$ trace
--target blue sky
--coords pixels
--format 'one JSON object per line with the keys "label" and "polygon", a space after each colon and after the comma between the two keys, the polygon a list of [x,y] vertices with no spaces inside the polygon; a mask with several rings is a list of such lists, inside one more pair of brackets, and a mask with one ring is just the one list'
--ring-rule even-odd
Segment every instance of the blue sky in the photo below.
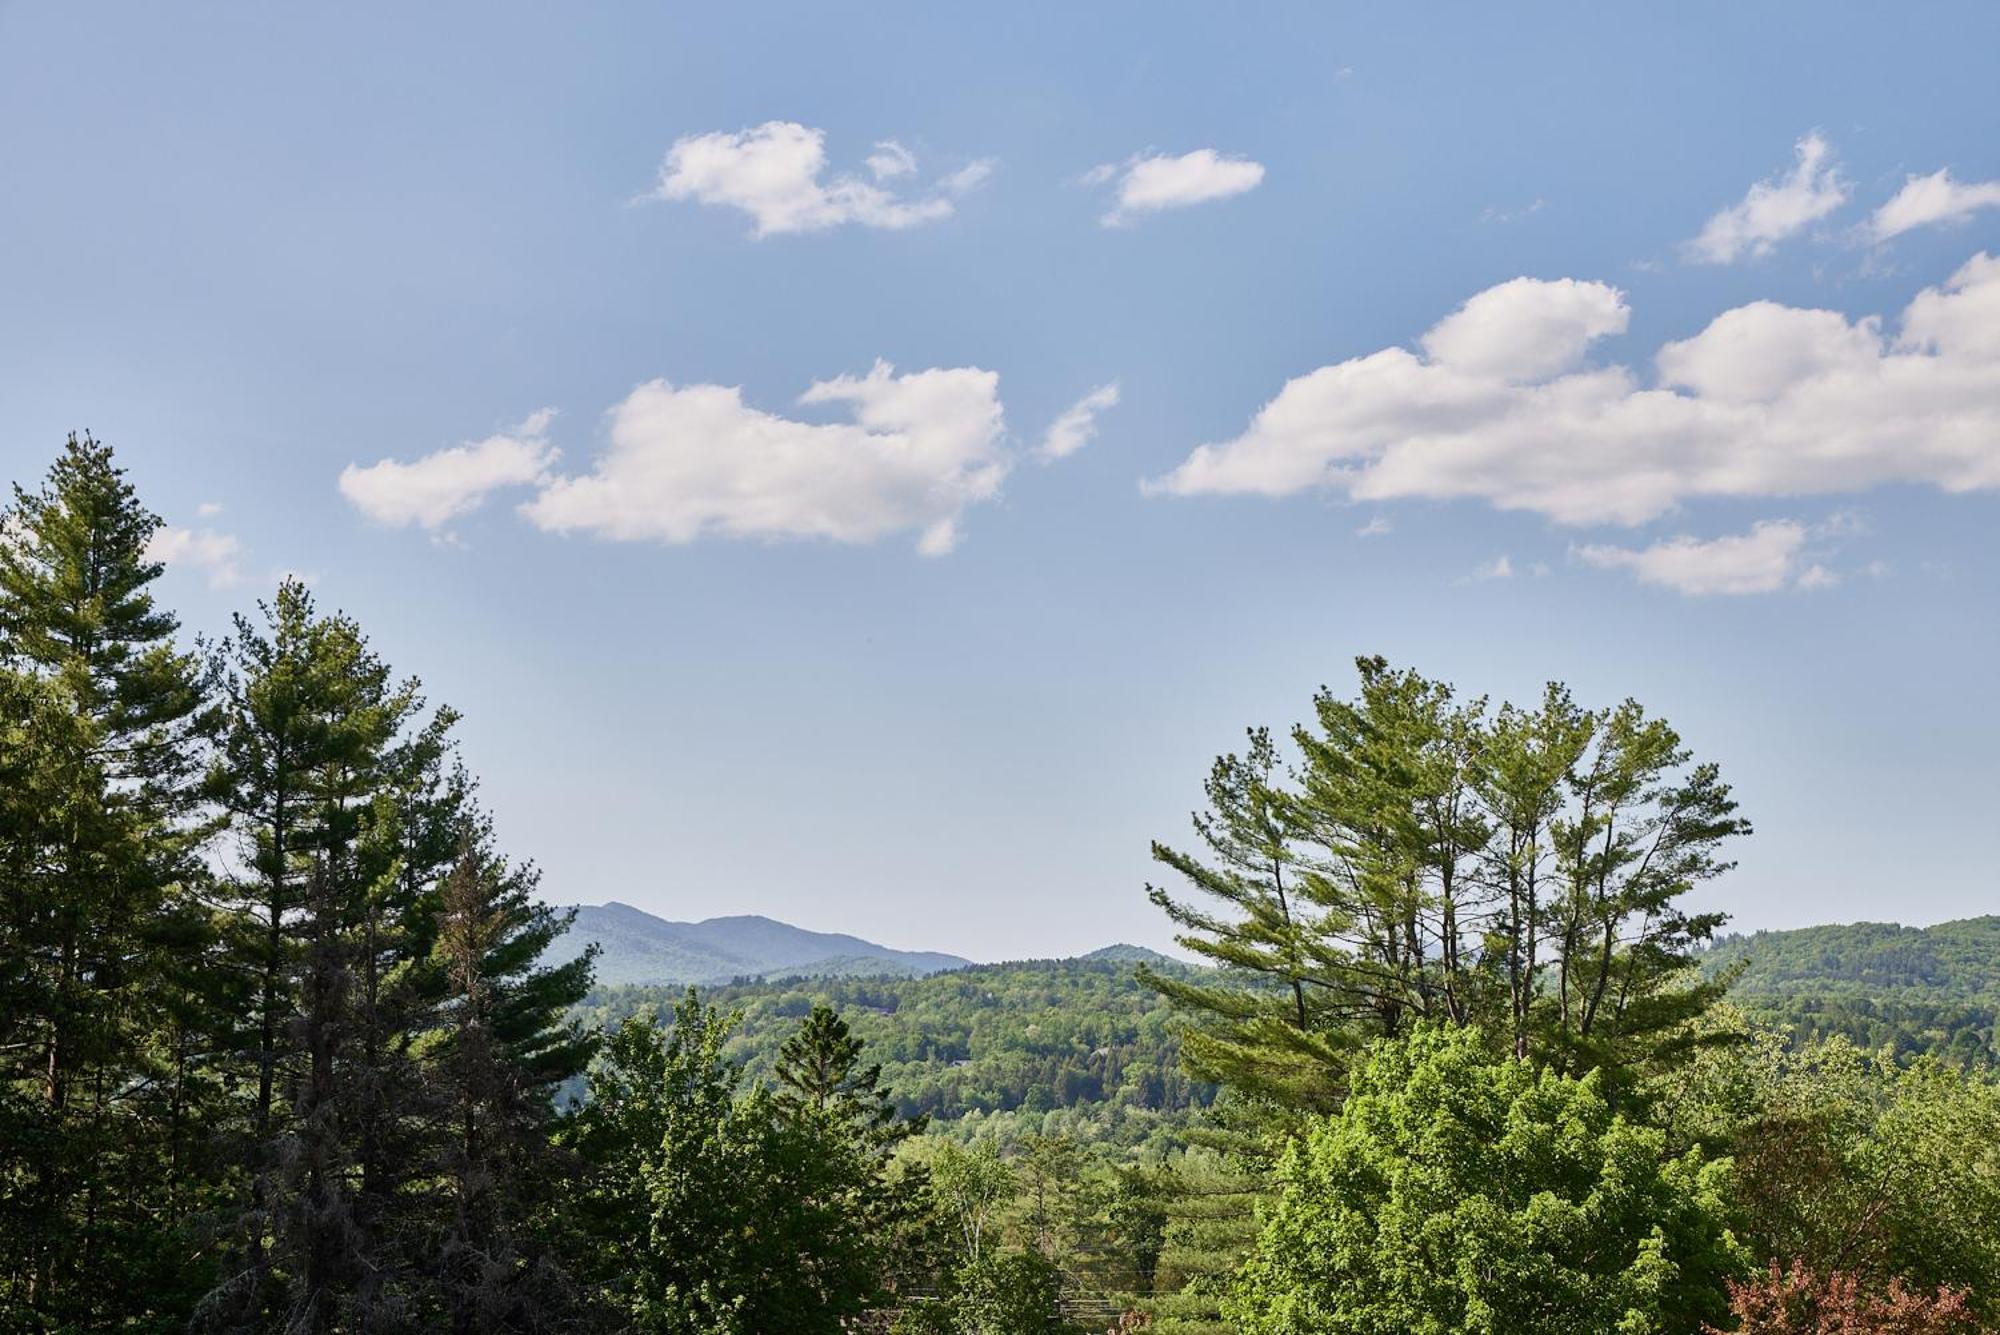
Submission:
{"label": "blue sky", "polygon": [[[455,706],[507,844],[542,863],[552,898],[627,901],[676,918],[745,911],[988,959],[1166,938],[1143,894],[1149,838],[1181,839],[1209,760],[1253,724],[1289,725],[1358,653],[1382,653],[1475,691],[1523,699],[1557,676],[1591,702],[1638,696],[1723,767],[1760,830],[1711,898],[1748,928],[1867,917],[1923,922],[1991,910],[2000,565],[2000,265],[2000,103],[1991,86],[2000,15],[1991,5],[1413,6],[906,5],[201,7],[0,4],[0,440],[9,477],[35,476],[71,428],[109,439],[174,532],[169,586],[191,629],[212,633],[289,570],[366,623],[383,653]],[[1097,390],[1089,426],[1048,449],[1051,423]]]}

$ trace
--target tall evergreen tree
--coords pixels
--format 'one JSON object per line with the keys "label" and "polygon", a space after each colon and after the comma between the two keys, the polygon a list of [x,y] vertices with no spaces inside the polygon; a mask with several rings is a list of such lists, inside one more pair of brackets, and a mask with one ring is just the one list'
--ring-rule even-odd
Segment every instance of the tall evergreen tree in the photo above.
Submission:
{"label": "tall evergreen tree", "polygon": [[428,1098],[412,1045],[434,1022],[421,975],[421,945],[432,939],[423,901],[404,881],[402,810],[410,769],[408,731],[422,707],[414,681],[396,682],[351,618],[321,615],[303,584],[287,580],[257,623],[242,617],[224,655],[228,718],[210,786],[235,820],[249,874],[235,882],[238,957],[256,998],[240,1044],[253,1088],[245,1122],[250,1176],[241,1269],[211,1297],[210,1316],[220,1324],[257,1324],[276,1312],[300,1331],[327,1330],[342,1322],[378,1325],[399,1319],[408,1305],[415,1229],[402,1198],[419,1168],[422,1144],[413,1131]]}
{"label": "tall evergreen tree", "polygon": [[588,991],[594,949],[562,965],[541,967],[538,958],[574,917],[534,902],[534,870],[511,867],[468,839],[444,885],[435,957],[445,982],[447,1027],[429,1055],[447,1114],[441,1149],[448,1208],[437,1265],[445,1319],[456,1335],[561,1330],[586,1306],[548,1236],[563,1205],[560,1189],[575,1177],[571,1158],[552,1145],[555,1085],[582,1072],[597,1042],[566,1015]]}
{"label": "tall evergreen tree", "polygon": [[814,1117],[846,1130],[870,1151],[884,1151],[924,1129],[925,1119],[899,1118],[893,1097],[881,1084],[882,1064],[863,1062],[864,1043],[853,1035],[848,1023],[830,1007],[817,1004],[801,1023],[800,1029],[780,1046],[775,1069],[778,1108],[797,1117]]}
{"label": "tall evergreen tree", "polygon": [[1197,830],[1217,856],[1210,864],[1157,847],[1155,852],[1219,907],[1196,907],[1153,888],[1150,893],[1181,929],[1180,943],[1224,967],[1215,979],[1147,978],[1184,1012],[1183,1050],[1193,1072],[1291,1107],[1327,1109],[1338,1101],[1345,1056],[1358,1038],[1399,1035],[1418,1022],[1477,1027],[1516,1053],[1575,1072],[1604,1065],[1613,1097],[1630,1088],[1629,1073],[1681,1059],[1695,1019],[1721,991],[1695,978],[1692,956],[1724,919],[1682,908],[1687,892],[1729,869],[1722,846],[1749,831],[1715,766],[1696,763],[1674,730],[1630,702],[1599,712],[1580,709],[1557,684],[1532,711],[1457,700],[1451,687],[1364,657],[1354,698],[1319,693],[1313,725],[1293,730],[1301,764],[1291,785],[1276,782],[1277,757],[1259,733],[1248,758],[1218,761]]}
{"label": "tall evergreen tree", "polygon": [[1178,873],[1213,904],[1178,898],[1162,887],[1148,886],[1149,898],[1176,924],[1179,944],[1221,968],[1218,977],[1140,968],[1140,976],[1198,1022],[1185,1025],[1180,1034],[1183,1062],[1197,1077],[1311,1106],[1331,1106],[1337,1098],[1337,1072],[1354,1000],[1331,906],[1310,896],[1285,793],[1278,782],[1278,752],[1268,729],[1252,729],[1246,752],[1217,759],[1204,786],[1210,806],[1192,817],[1197,836],[1208,851],[1207,860],[1155,842],[1153,858]]}
{"label": "tall evergreen tree", "polygon": [[[200,950],[203,823],[198,782],[207,717],[199,660],[175,646],[176,620],[155,604],[150,587],[163,568],[148,552],[161,522],[141,505],[107,445],[72,435],[39,491],[15,488],[13,506],[0,522],[0,660],[7,673],[9,767],[27,771],[36,810],[13,813],[0,949],[8,989],[20,1003],[0,1071],[12,1099],[36,1102],[33,1134],[9,1144],[0,1185],[10,1220],[0,1270],[11,1295],[46,1317],[93,1325],[171,1305],[172,1235],[188,1221],[185,1101],[177,1028],[196,1006],[176,954]],[[124,1298],[98,1281],[106,1266],[163,1281]]]}

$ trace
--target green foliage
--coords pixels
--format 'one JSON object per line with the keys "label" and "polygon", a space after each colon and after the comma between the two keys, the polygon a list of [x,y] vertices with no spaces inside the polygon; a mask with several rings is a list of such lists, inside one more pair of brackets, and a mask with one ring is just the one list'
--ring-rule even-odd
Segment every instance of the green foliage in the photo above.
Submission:
{"label": "green foliage", "polygon": [[1017,1192],[1015,1170],[1003,1160],[991,1142],[982,1142],[966,1148],[946,1141],[938,1145],[926,1162],[934,1211],[945,1224],[954,1248],[971,1262],[981,1260],[998,1244],[1001,1213]]}
{"label": "green foliage", "polygon": [[1791,1030],[1799,1043],[1842,1035],[1864,1049],[1892,1048],[1899,1056],[1933,1055],[1958,1065],[1994,1066],[2000,1059],[2000,917],[1983,917],[1916,928],[1876,923],[1831,925],[1720,938],[1701,960],[1710,977],[1731,979],[1731,996],[1758,1018]]}
{"label": "green foliage", "polygon": [[[450,710],[424,715],[415,682],[396,680],[349,618],[322,615],[294,581],[206,661],[174,646],[175,619],[152,601],[157,527],[102,444],[72,437],[40,491],[17,491],[0,533],[0,1329],[101,1330],[408,1328],[515,1329],[531,1323],[505,1292],[557,1287],[546,1247],[529,1262],[534,1164],[545,1162],[552,1087],[575,1074],[593,1041],[561,1018],[588,987],[589,961],[550,971],[535,963],[561,925],[532,899],[533,874],[506,867],[452,750]],[[454,934],[443,931],[445,874],[464,849],[481,869],[455,901]]]}
{"label": "green foliage", "polygon": [[1251,730],[1245,755],[1218,758],[1205,785],[1210,808],[1192,817],[1197,835],[1209,851],[1209,862],[1155,842],[1153,858],[1181,874],[1216,907],[1176,899],[1162,888],[1148,886],[1150,899],[1177,925],[1182,945],[1223,970],[1220,974],[1195,975],[1149,967],[1139,975],[1181,1011],[1203,1019],[1180,1029],[1183,1059],[1189,1070],[1205,1079],[1292,1104],[1329,1107],[1337,1104],[1339,1054],[1348,1044],[1353,992],[1344,984],[1349,956],[1327,896],[1311,894],[1313,883],[1295,840],[1296,822],[1289,797],[1273,785],[1279,757],[1268,730]]}
{"label": "green foliage", "polygon": [[1339,1103],[1345,1054],[1371,1035],[1395,1036],[1422,1022],[1482,1027],[1505,1050],[1576,1073],[1600,1068],[1614,1096],[1638,1074],[1683,1060],[1685,1029],[1723,990],[1695,976],[1693,956],[1724,919],[1683,909],[1685,893],[1728,870],[1722,845],[1749,830],[1714,765],[1697,764],[1674,731],[1633,703],[1586,711],[1554,684],[1534,710],[1459,701],[1449,686],[1363,658],[1356,698],[1319,693],[1313,724],[1293,730],[1298,766],[1285,782],[1269,735],[1253,731],[1247,754],[1218,761],[1208,784],[1209,810],[1194,819],[1207,861],[1155,845],[1154,856],[1192,884],[1201,898],[1185,902],[1156,887],[1149,893],[1181,930],[1180,943],[1217,964],[1219,973],[1198,979],[1145,975],[1184,1015],[1183,1052],[1193,1072],[1286,1106],[1327,1111]]}
{"label": "green foliage", "polygon": [[[18,1312],[24,1325],[168,1325],[202,1273],[174,1262],[211,1193],[195,1169],[219,1092],[192,1067],[212,995],[199,963],[209,937],[200,849],[212,830],[198,806],[199,748],[211,721],[199,662],[175,646],[176,619],[154,603],[150,587],[162,569],[146,552],[160,521],[141,505],[105,445],[72,435],[39,491],[19,489],[0,524],[0,797],[0,1222],[0,1316]],[[104,1273],[126,1275],[129,1294],[102,1283]]]}
{"label": "green foliage", "polygon": [[1339,1114],[1316,1125],[1279,1165],[1280,1197],[1243,1279],[1232,1313],[1246,1331],[1359,1335],[1445,1335],[1449,1332],[1547,1332],[1551,1335],[1688,1331],[1725,1310],[1725,1281],[1742,1271],[1746,1257],[1727,1227],[1731,1166],[1694,1150],[1667,1158],[1662,1132],[1629,1123],[1610,1109],[1597,1074],[1575,1078],[1508,1056],[1492,1057],[1475,1032],[1422,1028],[1405,1040],[1378,1044],[1354,1073],[1352,1094]]}
{"label": "green foliage", "polygon": [[[780,1047],[817,1005],[836,1010],[880,1070],[901,1118],[928,1118],[935,1130],[968,1141],[991,1137],[1007,1147],[1039,1134],[1068,1134],[1081,1140],[1162,1150],[1174,1144],[1188,1113],[1209,1103],[1214,1089],[1181,1071],[1167,1004],[1121,963],[1062,960],[979,966],[921,978],[794,979],[705,990],[704,997],[743,1015],[727,1049],[753,1082],[774,1081]],[[578,1012],[591,1029],[607,1029],[633,1015],[654,1013],[672,1001],[665,989],[626,987],[599,990]]]}
{"label": "green foliage", "polygon": [[440,1307],[454,1334],[555,1328],[586,1305],[560,1264],[554,1240],[571,1233],[559,1220],[570,1165],[552,1147],[554,1085],[583,1069],[597,1042],[565,1017],[589,986],[589,956],[551,967],[538,966],[542,950],[563,927],[565,918],[531,899],[535,876],[474,845],[469,831],[458,861],[442,887],[433,959],[442,983],[446,1027],[429,1046],[427,1064],[446,1120],[439,1162],[450,1219],[436,1263]]}
{"label": "green foliage", "polygon": [[1735,970],[1734,989],[1739,995],[1867,996],[1873,998],[2000,1003],[2000,916],[1987,916],[1916,928],[1884,923],[1829,925],[1721,937],[1702,960],[1712,974]]}
{"label": "green foliage", "polygon": [[1055,1263],[1038,1251],[1029,1250],[985,1258],[970,1263],[957,1274],[953,1304],[957,1329],[971,1335],[1042,1335],[1067,1329],[1057,1309],[1061,1290],[1061,1275]]}
{"label": "green foliage", "polygon": [[778,1106],[796,1120],[821,1120],[873,1151],[887,1151],[899,1141],[924,1130],[925,1119],[906,1120],[899,1117],[892,1097],[882,1086],[881,1063],[863,1063],[864,1042],[854,1036],[848,1023],[829,1006],[816,1005],[795,1034],[780,1046],[775,1068]]}
{"label": "green foliage", "polygon": [[1991,1224],[2000,1214],[2000,1091],[1990,1081],[1923,1058],[1904,1066],[1882,1053],[1868,1054],[1839,1039],[1803,1048],[1790,1047],[1774,1034],[1749,1045],[1709,1050],[1660,1095],[1669,1130],[1678,1142],[1697,1138],[1733,1150],[1738,1168],[1737,1206],[1743,1235],[1760,1260],[1852,1276],[1876,1292],[1894,1278],[1920,1292],[1946,1287],[1966,1291],[1982,1316],[2000,1317],[2000,1241]]}
{"label": "green foliage", "polygon": [[1255,1248],[1263,1214],[1272,1202],[1272,1148],[1286,1139],[1285,1122],[1270,1109],[1231,1098],[1218,1103],[1205,1123],[1189,1133],[1195,1144],[1162,1162],[1155,1179],[1164,1221],[1159,1259],[1145,1310],[1153,1317],[1155,1335],[1233,1335],[1237,1327],[1222,1312],[1237,1272]]}
{"label": "green foliage", "polygon": [[840,1106],[783,1105],[764,1087],[741,1091],[742,1072],[724,1053],[735,1018],[703,1004],[689,991],[664,1034],[648,1020],[629,1020],[612,1035],[568,1138],[589,1166],[588,1187],[579,1208],[593,1248],[589,1272],[635,1331],[689,1333],[831,1332],[881,1299],[897,1222],[907,1200],[885,1176],[880,1127],[847,1120]]}

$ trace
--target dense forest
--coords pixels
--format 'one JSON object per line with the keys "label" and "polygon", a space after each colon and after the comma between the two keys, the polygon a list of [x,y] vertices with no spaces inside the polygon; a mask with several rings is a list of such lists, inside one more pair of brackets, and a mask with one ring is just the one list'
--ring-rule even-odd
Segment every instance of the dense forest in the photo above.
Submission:
{"label": "dense forest", "polygon": [[[1128,963],[1082,958],[980,966],[920,978],[800,978],[771,983],[747,983],[703,991],[704,999],[741,1016],[726,1051],[755,1080],[769,1079],[783,1039],[818,1005],[840,1012],[881,1070],[900,1113],[963,1138],[995,1137],[1006,1145],[1024,1136],[1058,1132],[1125,1146],[1175,1139],[1189,1112],[1209,1105],[1216,1090],[1182,1071],[1169,1008],[1158,992],[1140,983]],[[605,1029],[636,1013],[669,1011],[677,994],[670,989],[629,986],[595,992],[578,1012],[592,1028]]]}
{"label": "dense forest", "polygon": [[1878,923],[1821,926],[1723,937],[1702,958],[1709,975],[1730,978],[1732,996],[1753,1013],[1805,1041],[1838,1035],[1872,1050],[1886,1047],[1903,1058],[1927,1053],[1961,1065],[1993,1066],[2000,1058],[1995,1039],[2000,1013],[2000,917],[1982,917],[1917,928]]}
{"label": "dense forest", "polygon": [[1990,1075],[1991,1030],[1959,1021],[1994,1000],[1980,958],[1993,922],[1718,939],[1726,915],[1687,908],[1689,891],[1725,879],[1750,826],[1717,767],[1637,702],[1587,707],[1557,684],[1528,705],[1496,704],[1367,657],[1351,693],[1324,688],[1288,735],[1257,729],[1212,767],[1190,845],[1159,843],[1152,899],[1195,966],[1120,958],[973,967],[922,977],[788,979],[681,991],[593,983],[594,955],[557,948],[570,914],[547,907],[534,865],[506,846],[455,743],[456,714],[382,660],[358,624],[287,580],[215,643],[194,642],[155,598],[154,518],[102,444],[73,437],[39,485],[15,488],[0,541],[0,1331],[784,1333],[1154,1331],[1159,1335],[1447,1333],[1917,1335],[1993,1330],[2000,1310],[2000,1091]]}

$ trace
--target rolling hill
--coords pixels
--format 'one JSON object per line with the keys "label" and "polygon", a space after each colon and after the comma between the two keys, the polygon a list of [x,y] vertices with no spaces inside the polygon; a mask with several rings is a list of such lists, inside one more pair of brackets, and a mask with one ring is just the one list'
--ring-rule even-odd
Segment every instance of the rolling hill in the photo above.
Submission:
{"label": "rolling hill", "polygon": [[1879,1000],[2000,1002],[2000,916],[1983,916],[1919,928],[1887,923],[1836,924],[1722,937],[1704,957],[1703,964],[1711,972],[1741,967],[1732,991],[1739,996],[1866,996]]}
{"label": "rolling hill", "polygon": [[[1088,1125],[1090,1138],[1133,1145],[1159,1136],[1170,1142],[1191,1110],[1207,1104],[1216,1091],[1183,1072],[1166,998],[1137,980],[1130,961],[1084,957],[976,965],[922,976],[788,978],[705,988],[703,1000],[742,1017],[727,1050],[757,1081],[769,1081],[778,1050],[816,1003],[831,1005],[847,1019],[905,1115],[925,1114],[946,1134],[1010,1139],[1048,1130],[1047,1113],[1075,1133]],[[671,1012],[678,989],[664,986],[600,986],[577,1010],[588,1027],[603,1030],[635,1014]]]}
{"label": "rolling hill", "polygon": [[845,934],[813,932],[757,915],[721,917],[695,922],[672,922],[621,902],[579,906],[574,927],[550,948],[550,961],[572,959],[594,941],[601,947],[595,974],[600,985],[642,984],[651,985],[717,984],[737,978],[880,975],[922,976],[965,966],[971,961],[945,953],[897,950]]}

